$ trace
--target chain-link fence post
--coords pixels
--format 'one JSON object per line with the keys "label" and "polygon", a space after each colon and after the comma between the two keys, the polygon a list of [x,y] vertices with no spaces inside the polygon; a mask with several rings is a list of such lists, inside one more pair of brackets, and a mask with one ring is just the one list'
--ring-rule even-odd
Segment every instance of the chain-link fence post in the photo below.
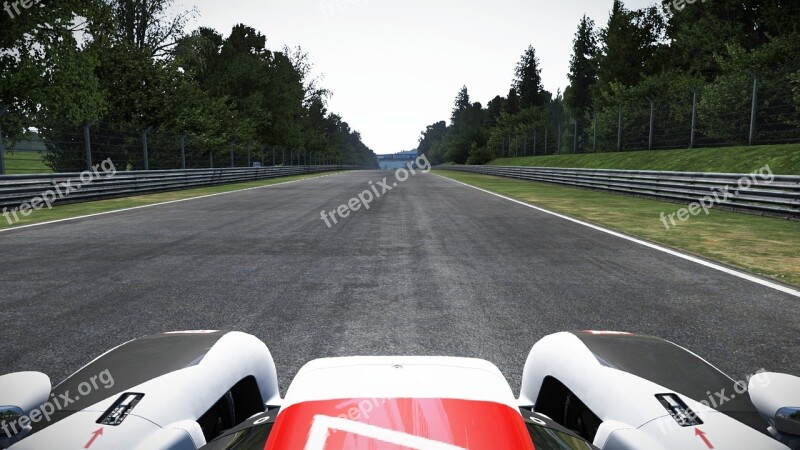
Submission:
{"label": "chain-link fence post", "polygon": [[234,150],[234,148],[232,144],[228,144],[230,145],[229,149],[230,148],[229,152],[230,154],[230,166],[231,168],[235,167]]}
{"label": "chain-link fence post", "polygon": [[593,116],[593,126],[592,124],[593,130],[593,134],[592,153],[596,153],[597,130],[597,121],[596,116],[597,115]]}
{"label": "chain-link fence post", "polygon": [[149,165],[148,142],[148,133],[152,130],[153,126],[148,126],[143,132],[142,136],[143,154],[143,158],[144,170],[147,171],[149,170]]}
{"label": "chain-link fence post", "polygon": [[573,153],[575,154],[579,153],[577,152],[578,136],[578,124],[576,120],[574,119],[570,119],[572,124],[574,124],[574,132]]}
{"label": "chain-link fence post", "polygon": [[84,125],[84,134],[85,156],[87,170],[91,170],[93,162],[92,159],[91,134],[91,127],[94,125],[95,121],[91,121]]}
{"label": "chain-link fence post", "polygon": [[186,161],[185,144],[187,133],[184,133],[181,137],[180,143],[181,159],[181,168],[186,171]]}
{"label": "chain-link fence post", "polygon": [[650,104],[650,114],[649,129],[648,146],[648,150],[653,150],[654,132],[654,122],[655,104],[655,100],[651,98],[647,98]]}
{"label": "chain-link fence post", "polygon": [[618,107],[618,132],[617,147],[617,151],[622,151],[622,129],[623,111],[621,107]]}
{"label": "chain-link fence post", "polygon": [[[5,175],[5,152],[4,139],[2,131],[2,127],[0,123],[0,175]],[[3,104],[0,108],[0,119],[4,116],[8,110],[9,107]]]}
{"label": "chain-link fence post", "polygon": [[562,125],[560,120],[559,119],[558,128],[557,149],[557,154],[561,155],[562,135]]}
{"label": "chain-link fence post", "polygon": [[2,127],[0,124],[0,175],[5,175],[5,150],[2,131]]}
{"label": "chain-link fence post", "polygon": [[746,73],[752,78],[754,83],[753,87],[751,113],[750,123],[749,140],[749,146],[754,145],[755,141],[756,127],[757,107],[758,99],[759,81],[758,76],[753,72],[747,69]]}
{"label": "chain-link fence post", "polygon": [[690,144],[690,148],[695,148],[696,136],[697,110],[698,90],[694,87],[690,87],[693,95],[692,111],[691,128]]}

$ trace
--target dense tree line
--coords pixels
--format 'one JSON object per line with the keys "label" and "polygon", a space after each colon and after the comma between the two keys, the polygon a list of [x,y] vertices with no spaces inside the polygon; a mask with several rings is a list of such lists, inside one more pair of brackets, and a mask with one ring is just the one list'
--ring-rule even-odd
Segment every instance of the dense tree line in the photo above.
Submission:
{"label": "dense tree line", "polygon": [[[374,164],[374,153],[362,142],[361,137],[341,117],[327,110],[326,100],[330,94],[312,77],[309,57],[300,49],[269,50],[265,34],[240,23],[226,36],[208,27],[188,32],[184,29],[196,12],[175,10],[172,0],[44,0],[14,17],[0,13],[0,105],[11,106],[2,121],[4,135],[13,139],[32,126],[56,140],[68,140],[68,134],[87,123],[132,130],[153,129],[190,133],[195,144],[207,152],[222,151],[227,144],[255,147],[262,144],[281,146],[307,156],[314,154],[329,161]],[[59,165],[57,154],[51,161]]]}
{"label": "dense tree line", "polygon": [[[626,123],[640,126],[632,131],[647,137],[649,116],[648,99],[659,105],[659,119],[686,135],[691,123],[692,90],[702,92],[698,105],[699,134],[718,140],[747,136],[748,116],[739,112],[749,112],[753,80],[749,74],[757,74],[760,83],[759,116],[774,137],[790,126],[796,139],[800,119],[800,4],[795,0],[715,0],[711,2],[681,3],[682,8],[676,8],[674,0],[663,0],[660,4],[637,10],[627,9],[622,0],[614,0],[608,22],[599,28],[590,17],[582,17],[575,34],[569,72],[569,85],[563,93],[552,94],[543,88],[535,48],[529,47],[520,59],[512,86],[506,96],[497,96],[484,107],[479,103],[471,103],[466,86],[459,92],[449,124],[441,121],[428,127],[421,135],[419,150],[435,163],[447,162],[481,164],[522,145],[550,145],[550,149],[570,147],[573,138],[585,149],[591,133],[600,144],[596,151],[614,150],[620,110],[625,110]],[[670,129],[660,129],[662,141],[674,147],[687,145],[682,139],[670,144]]]}

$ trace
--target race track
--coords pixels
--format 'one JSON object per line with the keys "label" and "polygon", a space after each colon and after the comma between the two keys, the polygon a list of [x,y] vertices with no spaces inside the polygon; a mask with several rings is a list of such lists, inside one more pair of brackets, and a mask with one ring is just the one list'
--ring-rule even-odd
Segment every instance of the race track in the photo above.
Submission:
{"label": "race track", "polygon": [[282,390],[306,361],[325,356],[403,354],[470,356],[487,359],[500,366],[516,392],[529,346],[545,334],[572,329],[615,329],[663,336],[689,348],[737,377],[762,369],[800,374],[800,320],[800,298],[475,190],[432,174],[418,174],[329,230],[320,218],[320,210],[331,210],[391,173],[365,170],[224,195],[0,233],[0,327],[4,344],[0,356],[0,372],[39,369],[58,381],[106,349],[138,336],[181,329],[231,329],[252,333],[267,343],[276,359]]}

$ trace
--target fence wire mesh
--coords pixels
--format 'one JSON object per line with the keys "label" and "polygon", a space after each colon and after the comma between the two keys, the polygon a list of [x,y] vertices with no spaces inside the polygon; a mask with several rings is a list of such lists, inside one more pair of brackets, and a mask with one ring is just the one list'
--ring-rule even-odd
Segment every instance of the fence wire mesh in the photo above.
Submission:
{"label": "fence wire mesh", "polygon": [[117,168],[124,170],[156,170],[213,168],[296,165],[325,165],[345,163],[337,160],[334,156],[276,145],[264,145],[233,142],[222,142],[196,135],[165,130],[151,129],[139,130],[102,123],[79,125],[54,122],[44,126],[28,127],[26,132],[12,139],[4,135],[0,149],[0,174],[65,173],[82,171],[107,159],[111,159]]}

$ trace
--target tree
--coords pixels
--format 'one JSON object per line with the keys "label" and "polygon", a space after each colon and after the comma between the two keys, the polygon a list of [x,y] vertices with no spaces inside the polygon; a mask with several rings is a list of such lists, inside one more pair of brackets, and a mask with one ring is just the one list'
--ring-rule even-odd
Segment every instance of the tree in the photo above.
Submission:
{"label": "tree", "polygon": [[584,117],[592,108],[592,91],[597,79],[597,57],[598,53],[597,40],[594,30],[594,23],[591,19],[584,15],[580,23],[573,42],[573,54],[571,59],[569,76],[570,84],[564,95],[565,103],[571,115],[579,119]]}
{"label": "tree", "polygon": [[316,99],[326,100],[332,93],[328,90],[320,87],[322,80],[322,76],[312,76],[313,66],[309,55],[300,47],[291,48],[285,45],[282,53],[288,57],[300,78],[305,92],[304,105],[308,106],[310,102]]}
{"label": "tree", "polygon": [[174,15],[170,14],[174,0],[108,0],[108,4],[116,26],[116,38],[118,42],[131,46],[157,57],[165,56],[178,42],[182,36],[185,25],[197,13],[194,9],[180,12]]}
{"label": "tree", "polygon": [[227,37],[210,28],[201,28],[184,37],[183,26],[194,11],[175,12],[172,0],[41,0],[13,20],[0,13],[0,103],[12,106],[2,120],[4,134],[16,138],[35,126],[50,148],[47,160],[54,170],[73,170],[84,166],[82,125],[93,121],[93,152],[97,156],[113,155],[118,167],[141,167],[140,132],[150,126],[151,162],[176,165],[159,155],[159,148],[171,150],[160,153],[175,156],[173,151],[183,131],[189,132],[192,151],[206,154],[227,151],[232,143],[252,148],[260,144],[278,144],[298,150],[295,154],[326,153],[331,161],[370,163],[375,154],[362,142],[361,135],[343,120],[325,109],[324,99],[328,94],[310,74],[311,62],[302,49],[269,51],[264,34],[243,24],[235,26]]}
{"label": "tree", "polygon": [[203,89],[219,94],[216,75],[219,73],[219,56],[224,39],[222,35],[212,28],[201,27],[179,40],[173,51],[173,57],[190,78],[198,82]]}
{"label": "tree", "polygon": [[535,106],[543,106],[547,101],[550,95],[545,92],[542,84],[540,64],[533,47],[529,46],[524,53],[519,62],[516,68],[516,77],[514,81],[513,86],[519,96],[521,109]]}
{"label": "tree", "polygon": [[600,33],[601,46],[602,50],[599,57],[599,68],[598,73],[600,89],[607,89],[611,83],[620,83],[627,86],[632,86],[638,83],[645,76],[658,73],[663,66],[659,65],[663,59],[658,58],[664,36],[665,26],[662,17],[655,7],[633,11],[626,9],[621,0],[615,0],[607,26]]}
{"label": "tree", "polygon": [[88,31],[86,16],[91,16],[98,7],[97,3],[91,1],[65,0],[57,2],[38,2],[22,14],[12,18],[3,11],[0,15],[0,105],[10,105],[9,113],[2,117],[4,134],[8,137],[15,138],[23,134],[28,127],[42,126],[45,121],[57,118],[61,123],[77,124],[95,117],[107,108],[94,71],[99,62],[96,57],[83,51],[86,45],[85,40],[79,40],[80,36]]}
{"label": "tree", "polygon": [[459,92],[456,98],[453,110],[451,116],[451,124],[455,124],[458,121],[461,114],[470,107],[470,99],[467,87],[463,86]]}
{"label": "tree", "polygon": [[506,113],[511,114],[517,114],[520,110],[520,100],[519,95],[517,89],[512,87],[509,91],[507,100],[504,109]]}
{"label": "tree", "polygon": [[497,96],[487,104],[487,109],[485,117],[485,124],[486,128],[493,128],[497,123],[505,109],[507,105],[507,100],[503,97]]}
{"label": "tree", "polygon": [[427,156],[430,161],[434,164],[440,164],[444,162],[444,160],[437,161],[433,161],[431,152],[435,144],[444,140],[447,132],[447,126],[444,121],[440,121],[426,127],[426,130],[422,132],[419,141],[419,145],[417,149],[418,154]]}
{"label": "tree", "polygon": [[477,102],[466,107],[459,115],[457,121],[453,123],[448,138],[448,144],[447,159],[458,164],[463,164],[467,162],[471,151],[486,145],[486,134],[484,126],[484,111],[482,105]]}
{"label": "tree", "polygon": [[671,42],[669,59],[672,66],[702,77],[709,81],[721,73],[720,56],[728,56],[730,45],[750,51],[766,44],[774,38],[800,32],[800,3],[795,0],[715,0],[713,5],[687,5],[676,11],[672,0],[662,0],[662,7],[668,18],[666,33]]}

